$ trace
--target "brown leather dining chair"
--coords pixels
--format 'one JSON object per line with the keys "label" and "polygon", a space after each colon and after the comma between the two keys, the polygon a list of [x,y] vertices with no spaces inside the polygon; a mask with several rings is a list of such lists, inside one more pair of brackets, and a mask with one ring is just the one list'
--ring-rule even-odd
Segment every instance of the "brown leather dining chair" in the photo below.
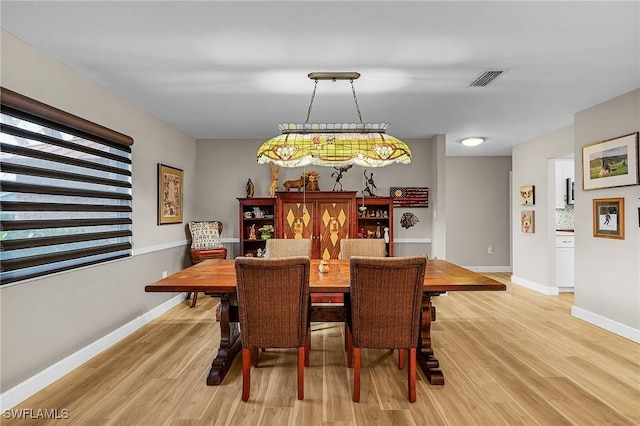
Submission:
{"label": "brown leather dining chair", "polygon": [[411,403],[416,401],[416,360],[418,340],[420,335],[421,303],[426,265],[426,258],[417,257],[392,257],[388,258],[352,257],[350,261],[350,272],[351,294],[348,308],[347,333],[351,334],[352,347],[348,349],[349,365],[353,364],[354,376],[353,401],[358,402],[360,398],[361,348],[398,349],[409,350],[408,375],[408,398]]}
{"label": "brown leather dining chair", "polygon": [[304,370],[305,362],[308,358],[309,338],[309,291],[310,259],[304,256],[280,258],[260,258],[238,257],[235,261],[238,307],[242,344],[242,401],[248,401],[250,394],[250,372],[252,357],[254,367],[258,366],[259,348],[297,348],[297,377],[298,399],[304,399]]}

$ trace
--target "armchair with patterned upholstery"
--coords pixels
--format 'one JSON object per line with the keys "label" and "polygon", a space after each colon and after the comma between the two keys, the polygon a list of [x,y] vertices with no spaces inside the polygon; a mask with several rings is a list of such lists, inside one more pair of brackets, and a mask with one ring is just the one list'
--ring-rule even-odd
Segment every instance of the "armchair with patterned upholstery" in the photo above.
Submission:
{"label": "armchair with patterned upholstery", "polygon": [[[225,259],[227,254],[227,249],[222,245],[220,237],[223,227],[222,221],[190,221],[187,225],[187,231],[189,235],[190,242],[190,254],[192,265],[194,265],[208,259],[220,258]],[[197,297],[197,292],[194,292],[191,308],[196,305]],[[191,296],[191,292],[187,295],[187,299]]]}

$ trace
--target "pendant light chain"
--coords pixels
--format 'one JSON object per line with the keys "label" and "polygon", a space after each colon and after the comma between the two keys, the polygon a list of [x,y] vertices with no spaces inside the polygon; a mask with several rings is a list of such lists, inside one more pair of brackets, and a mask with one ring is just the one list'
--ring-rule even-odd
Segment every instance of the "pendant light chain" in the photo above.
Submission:
{"label": "pendant light chain", "polygon": [[351,81],[350,79],[352,91],[354,100],[356,107],[357,113],[361,124],[363,122],[360,109],[358,103],[354,85],[353,82],[353,78]]}
{"label": "pendant light chain", "polygon": [[318,79],[315,79],[315,83],[311,98],[310,104],[309,106],[307,115],[305,123],[306,125],[309,121],[313,102],[315,97],[318,81]]}
{"label": "pendant light chain", "polygon": [[[354,101],[358,117],[360,123],[363,123],[361,112],[359,106],[355,89],[353,82],[353,79],[350,80],[353,96]],[[315,80],[314,88],[311,97],[310,104],[308,108],[307,116],[305,122],[305,124],[309,123],[310,115],[311,115],[312,107],[314,101],[318,83],[318,79]]]}

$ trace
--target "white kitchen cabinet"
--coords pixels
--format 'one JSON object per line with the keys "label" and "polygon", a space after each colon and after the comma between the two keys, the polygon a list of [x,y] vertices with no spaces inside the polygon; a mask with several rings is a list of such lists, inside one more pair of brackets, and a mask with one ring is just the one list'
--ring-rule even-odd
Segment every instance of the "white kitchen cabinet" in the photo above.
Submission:
{"label": "white kitchen cabinet", "polygon": [[556,285],[560,291],[573,291],[575,282],[574,251],[575,237],[572,235],[556,235]]}

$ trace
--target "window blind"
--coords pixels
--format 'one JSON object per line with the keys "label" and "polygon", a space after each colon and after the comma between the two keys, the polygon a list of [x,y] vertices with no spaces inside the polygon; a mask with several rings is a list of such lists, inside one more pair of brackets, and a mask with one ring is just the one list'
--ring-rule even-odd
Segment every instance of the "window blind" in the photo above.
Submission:
{"label": "window blind", "polygon": [[127,136],[6,89],[0,88],[0,224],[1,264],[0,281],[2,285],[66,270],[130,256],[132,247],[132,216],[131,147],[133,140]]}

